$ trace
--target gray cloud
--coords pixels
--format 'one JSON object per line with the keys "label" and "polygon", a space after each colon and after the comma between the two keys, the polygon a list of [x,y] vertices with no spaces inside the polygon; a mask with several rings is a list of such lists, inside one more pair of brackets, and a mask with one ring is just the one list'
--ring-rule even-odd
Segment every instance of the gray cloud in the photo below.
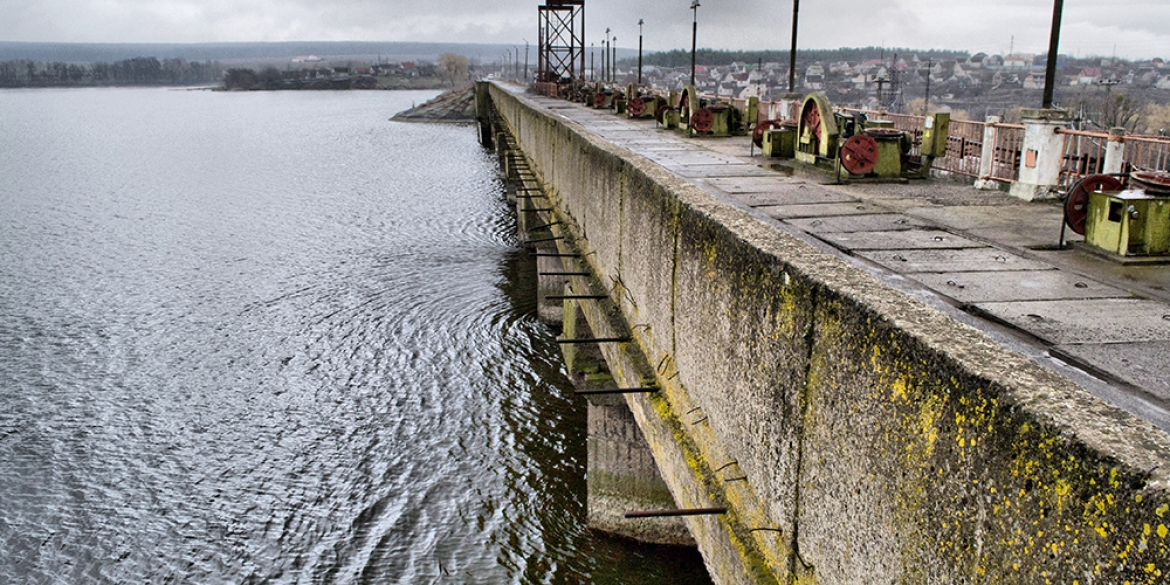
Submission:
{"label": "gray cloud", "polygon": [[[429,41],[504,43],[536,42],[536,2],[529,0],[472,1],[468,0],[337,0],[326,3],[304,0],[0,0],[0,41],[119,42],[196,42],[318,40]],[[1051,0],[888,0],[879,3],[872,0],[804,0],[800,15],[800,47],[809,48],[881,45],[893,47],[945,48],[1004,53],[1014,46],[1017,51],[1036,53],[1046,51],[1052,7]],[[1061,49],[1064,53],[1111,54],[1138,58],[1170,55],[1170,4],[1162,0],[1099,0],[1093,3],[1065,4]],[[600,42],[607,26],[622,48],[637,47],[638,20],[644,18],[646,46],[653,51],[690,47],[692,13],[689,0],[645,1],[587,0],[587,44]],[[723,49],[783,49],[789,45],[792,4],[784,0],[702,0],[699,15],[699,46]]]}

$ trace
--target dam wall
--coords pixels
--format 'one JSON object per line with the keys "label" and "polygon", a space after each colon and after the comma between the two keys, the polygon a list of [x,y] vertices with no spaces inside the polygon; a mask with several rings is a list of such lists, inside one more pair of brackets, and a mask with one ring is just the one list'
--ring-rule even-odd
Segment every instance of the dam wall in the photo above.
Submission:
{"label": "dam wall", "polygon": [[716,583],[916,584],[965,583],[1153,584],[1170,582],[1170,444],[1164,432],[1088,394],[1083,388],[883,283],[863,269],[783,231],[751,211],[720,199],[648,160],[610,143],[533,97],[506,86],[482,84],[501,123],[514,136],[556,211],[558,246],[568,268],[586,268],[594,276],[570,278],[566,290],[603,292],[606,302],[579,304],[594,337],[623,340],[598,344],[617,384],[658,387],[658,392],[624,395],[678,508],[723,507],[727,512],[685,518]]}

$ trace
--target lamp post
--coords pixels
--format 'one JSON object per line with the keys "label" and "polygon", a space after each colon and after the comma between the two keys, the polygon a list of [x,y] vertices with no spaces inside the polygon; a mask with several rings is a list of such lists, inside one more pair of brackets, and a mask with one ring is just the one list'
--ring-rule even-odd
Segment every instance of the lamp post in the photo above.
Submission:
{"label": "lamp post", "polygon": [[639,27],[639,42],[638,65],[638,85],[641,86],[642,82],[643,56],[643,28],[644,22],[641,18],[638,23]]}
{"label": "lamp post", "polygon": [[529,51],[530,45],[526,39],[522,39],[525,41],[525,51],[524,74],[524,79],[525,83],[528,83],[529,55]]}
{"label": "lamp post", "polygon": [[697,30],[697,8],[701,6],[699,0],[692,0],[691,8],[694,14],[693,19],[692,51],[690,85],[693,87],[695,86],[696,54]]}
{"label": "lamp post", "polygon": [[603,40],[603,53],[602,76],[603,82],[608,82],[609,65],[608,65],[610,41],[609,40],[611,29],[607,27],[605,32],[605,36]]}
{"label": "lamp post", "polygon": [[798,22],[799,0],[793,0],[793,18],[792,35],[790,53],[790,64],[788,84],[788,89],[789,93],[795,93],[795,73],[796,61],[797,39]]}
{"label": "lamp post", "polygon": [[1053,107],[1054,87],[1058,57],[1058,50],[1060,30],[1063,6],[1063,0],[1055,0],[1048,57],[1048,61],[1046,65],[1046,75],[1042,107],[1044,109],[1050,109]]}
{"label": "lamp post", "polygon": [[591,42],[590,49],[590,75],[592,80],[596,81],[595,58],[595,44]]}
{"label": "lamp post", "polygon": [[611,52],[611,82],[616,82],[616,35],[612,39]]}

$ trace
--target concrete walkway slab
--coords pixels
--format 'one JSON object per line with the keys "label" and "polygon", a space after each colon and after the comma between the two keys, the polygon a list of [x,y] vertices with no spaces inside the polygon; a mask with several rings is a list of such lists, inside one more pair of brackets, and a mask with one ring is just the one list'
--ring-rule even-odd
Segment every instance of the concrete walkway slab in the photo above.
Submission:
{"label": "concrete walkway slab", "polygon": [[861,203],[843,194],[817,188],[813,186],[795,186],[797,187],[769,193],[750,193],[733,195],[733,198],[751,207],[768,207],[784,205],[803,204],[838,203],[845,203],[856,204]]}
{"label": "concrete walkway slab", "polygon": [[728,179],[712,179],[706,182],[722,191],[733,194],[750,193],[763,193],[776,191],[790,185],[806,185],[807,181],[793,177],[778,176],[774,172],[772,177],[744,177]]}
{"label": "concrete walkway slab", "polygon": [[1071,361],[1087,364],[1091,367],[1114,376],[1128,383],[1143,389],[1160,399],[1170,401],[1170,358],[1170,342],[1156,341],[1135,343],[1064,345],[1053,348],[1053,354]]}
{"label": "concrete walkway slab", "polygon": [[858,255],[896,272],[905,274],[943,272],[957,273],[964,272],[979,272],[1054,269],[1047,264],[994,248],[986,247],[948,250],[888,250],[859,252]]}
{"label": "concrete walkway slab", "polygon": [[1170,306],[1154,301],[1135,299],[1095,299],[1091,300],[1071,300],[979,303],[975,305],[977,312],[1028,332],[1054,345],[1120,343],[1157,341],[1170,342]]}
{"label": "concrete walkway slab", "polygon": [[810,218],[832,216],[857,215],[872,215],[886,213],[892,213],[888,210],[874,205],[859,203],[836,203],[777,205],[760,207],[758,209],[773,218],[780,219]]}
{"label": "concrete walkway slab", "polygon": [[940,230],[911,230],[907,231],[886,231],[818,234],[819,238],[837,247],[848,250],[934,249],[979,248],[986,245]]}
{"label": "concrete walkway slab", "polygon": [[825,217],[784,220],[789,224],[812,233],[901,231],[928,227],[927,223],[922,220],[899,214],[879,214],[867,215],[856,214],[833,217]]}
{"label": "concrete walkway slab", "polygon": [[758,166],[739,164],[715,165],[693,165],[679,164],[677,165],[663,165],[668,169],[685,178],[709,178],[732,177],[765,176],[773,175],[774,173]]}
{"label": "concrete walkway slab", "polygon": [[1058,270],[1035,270],[1031,271],[1010,271],[937,273],[917,274],[912,277],[935,291],[963,303],[974,303],[1011,301],[1117,298],[1130,298],[1129,292]]}

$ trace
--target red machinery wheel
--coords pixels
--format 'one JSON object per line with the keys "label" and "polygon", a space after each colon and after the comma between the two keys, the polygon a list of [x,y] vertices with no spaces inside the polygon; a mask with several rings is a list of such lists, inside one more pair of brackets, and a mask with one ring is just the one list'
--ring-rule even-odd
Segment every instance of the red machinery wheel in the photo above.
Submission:
{"label": "red machinery wheel", "polygon": [[691,124],[694,129],[699,132],[708,132],[713,128],[715,115],[709,108],[703,108],[696,111],[691,118]]}
{"label": "red machinery wheel", "polygon": [[1090,193],[1098,191],[1121,191],[1123,187],[1120,180],[1110,175],[1099,174],[1085,177],[1080,180],[1069,190],[1064,203],[1064,217],[1066,225],[1074,232],[1084,236],[1088,211]]}
{"label": "red machinery wheel", "polygon": [[660,105],[655,112],[655,116],[656,120],[659,124],[665,124],[665,114],[676,109],[668,105]]}
{"label": "red machinery wheel", "polygon": [[763,139],[765,132],[772,129],[779,128],[781,125],[778,120],[765,120],[765,121],[758,123],[753,130],[752,136],[753,142],[756,146],[762,148],[763,144]]}
{"label": "red machinery wheel", "polygon": [[1170,194],[1170,172],[1162,171],[1138,171],[1130,174],[1130,184],[1131,188],[1140,188],[1144,190],[1148,193],[1163,195]]}
{"label": "red machinery wheel", "polygon": [[857,175],[865,175],[871,173],[876,166],[878,159],[877,142],[869,135],[856,135],[849,138],[843,145],[841,155],[841,164],[851,173]]}
{"label": "red machinery wheel", "polygon": [[638,117],[642,116],[646,110],[646,103],[642,98],[638,97],[631,100],[628,105],[628,111],[631,116]]}
{"label": "red machinery wheel", "polygon": [[595,108],[605,108],[606,97],[604,93],[596,93],[593,97],[593,104]]}
{"label": "red machinery wheel", "polygon": [[[820,145],[822,141],[822,121],[818,105],[813,100],[806,103],[801,119],[802,121],[802,132],[806,130],[811,141],[809,145],[812,153],[818,153],[820,149]],[[802,141],[804,135],[802,134]]]}

